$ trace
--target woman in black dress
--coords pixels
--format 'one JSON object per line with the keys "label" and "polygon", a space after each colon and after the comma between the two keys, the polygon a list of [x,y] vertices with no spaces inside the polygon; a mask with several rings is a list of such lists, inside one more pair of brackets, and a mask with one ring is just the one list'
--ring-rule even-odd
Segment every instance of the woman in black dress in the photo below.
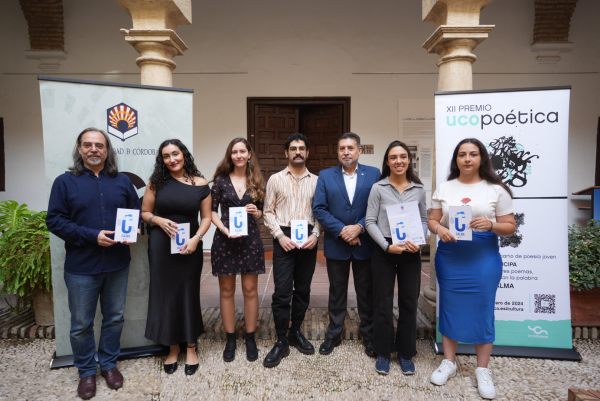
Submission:
{"label": "woman in black dress", "polygon": [[[222,357],[227,363],[235,358],[236,341],[235,328],[235,303],[236,275],[241,274],[242,290],[244,298],[246,331],[246,352],[248,361],[254,361],[259,357],[254,337],[258,316],[258,306],[257,275],[265,273],[264,249],[256,220],[261,219],[265,192],[265,186],[257,161],[254,157],[250,144],[243,138],[235,138],[228,146],[225,156],[218,166],[214,175],[214,183],[211,190],[212,200],[212,221],[218,229],[215,233],[211,250],[212,274],[219,277],[221,313],[224,327],[227,334],[227,343]],[[229,235],[229,207],[245,207],[248,214],[248,235],[240,237]],[[221,205],[221,218],[217,213]]]}
{"label": "woman in black dress", "polygon": [[[210,191],[206,181],[195,166],[193,157],[183,143],[175,138],[163,142],[159,148],[154,168],[143,198],[141,218],[150,225],[148,250],[150,270],[150,283],[148,311],[145,337],[157,343],[170,346],[170,353],[164,363],[164,371],[169,374],[177,371],[177,357],[181,350],[179,343],[187,343],[185,374],[190,375],[195,373],[199,365],[196,353],[196,340],[204,331],[200,303],[200,277],[203,263],[202,238],[209,228],[211,220],[211,200]],[[190,238],[184,245],[180,253],[171,254],[171,239],[177,235],[180,223],[190,223]],[[200,225],[198,221],[198,210],[201,215]]]}

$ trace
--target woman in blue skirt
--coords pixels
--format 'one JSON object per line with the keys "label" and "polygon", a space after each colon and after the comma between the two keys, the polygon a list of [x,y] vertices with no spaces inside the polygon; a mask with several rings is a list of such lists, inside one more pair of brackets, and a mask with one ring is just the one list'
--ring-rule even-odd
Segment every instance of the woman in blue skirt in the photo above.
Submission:
{"label": "woman in blue skirt", "polygon": [[[514,234],[516,227],[511,191],[495,173],[488,152],[478,139],[470,138],[461,141],[454,150],[447,182],[442,183],[433,195],[428,228],[440,238],[435,259],[437,278],[439,285],[438,295],[439,309],[439,330],[442,335],[444,360],[431,376],[431,382],[441,386],[451,377],[456,375],[455,355],[458,341],[475,344],[477,363],[476,375],[479,393],[484,398],[493,399],[496,394],[488,364],[495,339],[494,318],[495,296],[502,274],[502,260],[499,251],[498,236],[508,236]],[[449,230],[449,206],[470,206],[472,214],[470,226],[473,230],[472,241],[458,241]]]}

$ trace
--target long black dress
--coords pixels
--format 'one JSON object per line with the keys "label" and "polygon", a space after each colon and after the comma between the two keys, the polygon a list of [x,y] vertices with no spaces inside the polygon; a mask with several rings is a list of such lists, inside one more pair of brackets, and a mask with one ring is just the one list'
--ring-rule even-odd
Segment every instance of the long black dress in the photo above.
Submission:
{"label": "long black dress", "polygon": [[[145,338],[164,345],[174,345],[182,342],[195,343],[197,339],[204,331],[200,303],[200,280],[203,263],[202,241],[199,243],[196,251],[189,255],[171,254],[170,246],[171,242],[170,237],[158,226],[153,226],[149,231],[148,251],[150,270],[150,283],[148,311]],[[177,223],[190,223],[190,233],[196,233],[199,227],[198,217],[201,201],[209,195],[210,191],[207,185],[194,186],[184,184],[172,178],[156,193],[156,216],[167,218]]]}

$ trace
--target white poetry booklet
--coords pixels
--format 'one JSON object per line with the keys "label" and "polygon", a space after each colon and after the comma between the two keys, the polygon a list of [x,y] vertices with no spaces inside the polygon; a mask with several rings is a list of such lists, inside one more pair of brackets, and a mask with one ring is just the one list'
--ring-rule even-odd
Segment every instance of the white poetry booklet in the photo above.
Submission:
{"label": "white poetry booklet", "polygon": [[120,242],[124,241],[131,242],[137,242],[137,233],[140,211],[135,209],[128,209],[118,208],[117,210],[114,240]]}
{"label": "white poetry booklet", "polygon": [[470,206],[449,206],[449,228],[451,233],[457,240],[462,241],[472,241],[472,230],[470,227],[470,223],[472,219],[472,210]]}
{"label": "white poetry booklet", "polygon": [[248,236],[248,220],[247,218],[248,214],[245,207],[229,207],[229,231],[231,236]]}
{"label": "white poetry booklet", "polygon": [[300,246],[304,245],[308,238],[308,220],[291,220],[291,238],[294,243]]}
{"label": "white poetry booklet", "polygon": [[190,238],[190,223],[177,223],[177,234],[171,238],[171,254],[181,253],[182,249],[185,244]]}
{"label": "white poetry booklet", "polygon": [[[418,201],[412,201],[399,204],[386,206],[386,209],[392,235],[393,243],[402,243],[406,242],[406,239],[402,240],[396,239],[403,231],[410,241],[417,245],[425,245],[425,234],[422,227],[421,215],[419,209]],[[404,224],[404,227],[399,226],[398,217],[405,216],[402,220]],[[408,224],[404,221],[408,219]],[[396,228],[398,228],[398,232],[396,232]]]}

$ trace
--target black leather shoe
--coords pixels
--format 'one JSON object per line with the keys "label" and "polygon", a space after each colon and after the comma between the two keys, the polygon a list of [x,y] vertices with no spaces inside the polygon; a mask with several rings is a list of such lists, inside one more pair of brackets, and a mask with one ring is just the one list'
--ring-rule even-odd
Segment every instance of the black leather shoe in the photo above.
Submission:
{"label": "black leather shoe", "polygon": [[341,343],[341,337],[340,339],[339,337],[334,339],[328,338],[321,344],[319,349],[319,353],[323,355],[327,355],[333,352],[334,348],[340,345]]}
{"label": "black leather shoe", "polygon": [[315,350],[313,346],[303,335],[299,330],[297,332],[289,334],[287,338],[290,344],[295,347],[300,352],[304,354],[314,354]]}
{"label": "black leather shoe", "polygon": [[373,344],[371,339],[365,339],[363,343],[364,343],[365,348],[365,352],[368,356],[373,357],[377,357],[377,355],[374,350],[373,348]]}
{"label": "black leather shoe", "polygon": [[[197,370],[199,366],[199,363],[192,365],[190,365],[186,363],[184,369],[185,376],[186,375],[193,375]],[[198,346],[196,342],[193,346],[186,345],[188,349],[192,349],[192,348],[196,351],[198,350]]]}
{"label": "black leather shoe", "polygon": [[164,369],[165,373],[169,374],[173,374],[177,369],[178,368],[178,364],[179,363],[175,362],[171,364],[164,364]]}
{"label": "black leather shoe", "polygon": [[236,339],[228,339],[226,345],[226,346],[223,352],[223,360],[226,362],[230,362],[234,360],[235,359],[236,343]]}
{"label": "black leather shoe", "polygon": [[256,342],[254,338],[246,338],[246,350],[247,360],[251,362],[255,361],[257,360],[259,355]]}
{"label": "black leather shoe", "polygon": [[266,367],[274,367],[278,365],[284,357],[289,356],[290,352],[289,345],[284,343],[278,340],[275,345],[267,355],[264,360],[263,365]]}
{"label": "black leather shoe", "polygon": [[80,398],[86,400],[95,396],[96,394],[96,379],[95,375],[88,376],[80,379],[78,384],[77,393]]}
{"label": "black leather shoe", "polygon": [[199,363],[192,365],[185,364],[184,371],[186,376],[187,375],[192,375],[196,372],[199,367]]}

